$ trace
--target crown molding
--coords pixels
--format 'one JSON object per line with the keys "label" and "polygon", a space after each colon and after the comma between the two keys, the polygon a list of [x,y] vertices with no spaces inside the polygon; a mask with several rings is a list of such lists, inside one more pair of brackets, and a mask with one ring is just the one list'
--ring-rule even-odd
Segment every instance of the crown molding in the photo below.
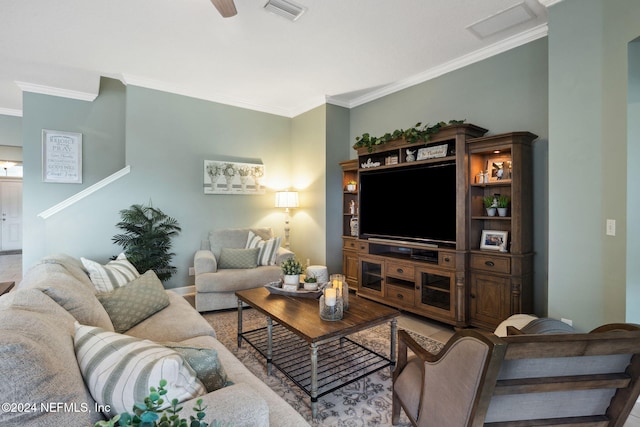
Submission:
{"label": "crown molding", "polygon": [[4,108],[0,108],[0,115],[14,116],[18,117],[22,117],[23,113],[22,110],[12,109]]}
{"label": "crown molding", "polygon": [[424,72],[394,83],[388,85],[352,100],[348,104],[348,108],[356,107],[380,98],[427,81],[464,67],[507,51],[514,48],[544,37],[548,35],[548,28],[547,24],[542,24],[527,31],[516,35],[448,62],[440,66],[434,67]]}
{"label": "crown molding", "polygon": [[99,92],[85,92],[72,90],[49,86],[26,82],[16,81],[17,86],[24,92],[27,92],[54,96],[72,99],[93,102],[97,97]]}

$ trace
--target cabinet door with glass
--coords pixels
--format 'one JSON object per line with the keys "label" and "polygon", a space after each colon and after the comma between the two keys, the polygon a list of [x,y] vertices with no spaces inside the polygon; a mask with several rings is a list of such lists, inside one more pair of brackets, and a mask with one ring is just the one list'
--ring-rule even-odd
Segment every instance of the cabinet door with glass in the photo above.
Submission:
{"label": "cabinet door with glass", "polygon": [[359,261],[359,282],[358,286],[359,292],[368,295],[382,297],[384,290],[384,266],[385,262],[383,258],[368,256],[360,256]]}
{"label": "cabinet door with glass", "polygon": [[445,321],[449,322],[455,319],[455,272],[429,268],[419,268],[417,272],[416,300],[416,306],[433,318],[437,320]]}

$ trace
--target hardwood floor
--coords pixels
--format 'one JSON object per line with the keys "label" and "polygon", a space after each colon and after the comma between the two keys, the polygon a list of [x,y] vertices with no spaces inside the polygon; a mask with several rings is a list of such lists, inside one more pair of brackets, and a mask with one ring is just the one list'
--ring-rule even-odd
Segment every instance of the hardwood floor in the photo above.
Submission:
{"label": "hardwood floor", "polygon": [[[410,330],[433,339],[440,342],[446,343],[454,332],[452,326],[430,321],[422,317],[412,315],[404,312],[398,319],[398,328]],[[0,255],[0,282],[7,281],[15,281],[17,286],[22,277],[22,258],[21,254],[10,254],[8,255]],[[634,407],[630,416],[623,427],[640,427],[640,400]],[[187,295],[193,291],[190,286],[185,288],[180,288],[181,291]]]}

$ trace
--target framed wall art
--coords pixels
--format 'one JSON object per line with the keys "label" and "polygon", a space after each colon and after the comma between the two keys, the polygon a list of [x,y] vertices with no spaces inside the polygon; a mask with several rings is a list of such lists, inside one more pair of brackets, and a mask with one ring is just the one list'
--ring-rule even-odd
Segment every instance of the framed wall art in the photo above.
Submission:
{"label": "framed wall art", "polygon": [[506,252],[508,235],[508,231],[492,230],[483,230],[481,236],[480,249],[486,249],[499,251]]}
{"label": "framed wall art", "polygon": [[486,171],[487,169],[489,182],[503,181],[507,182],[511,181],[512,177],[512,160],[510,156],[495,156],[497,157],[492,157],[487,160]]}
{"label": "framed wall art", "polygon": [[43,182],[56,183],[82,183],[82,133],[77,133],[42,129],[42,178]]}
{"label": "framed wall art", "polygon": [[261,195],[265,193],[264,179],[265,175],[265,166],[260,163],[243,163],[227,161],[209,160],[204,160],[204,194],[211,194]]}

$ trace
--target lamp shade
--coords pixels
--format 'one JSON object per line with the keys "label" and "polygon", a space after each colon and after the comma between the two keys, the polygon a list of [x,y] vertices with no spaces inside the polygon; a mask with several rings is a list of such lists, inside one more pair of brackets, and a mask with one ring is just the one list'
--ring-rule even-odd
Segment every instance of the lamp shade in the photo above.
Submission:
{"label": "lamp shade", "polygon": [[299,207],[298,192],[294,191],[283,191],[279,192],[276,192],[275,207],[280,208],[294,208]]}

